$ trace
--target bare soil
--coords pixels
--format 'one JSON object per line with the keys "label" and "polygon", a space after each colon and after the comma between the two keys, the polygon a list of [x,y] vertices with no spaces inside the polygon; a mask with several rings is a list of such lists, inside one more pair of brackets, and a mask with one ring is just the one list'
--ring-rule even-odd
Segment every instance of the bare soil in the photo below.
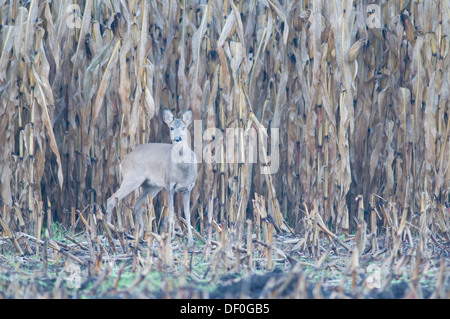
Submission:
{"label": "bare soil", "polygon": [[[380,250],[374,253],[367,249],[359,258],[352,258],[352,252],[321,238],[318,259],[311,253],[301,253],[295,250],[296,237],[276,236],[273,245],[279,253],[273,253],[273,270],[268,268],[264,252],[255,241],[253,267],[249,268],[247,255],[240,252],[238,264],[235,246],[227,247],[212,246],[209,260],[205,254],[207,246],[197,241],[195,247],[187,247],[180,238],[172,243],[172,260],[169,265],[163,258],[159,244],[142,241],[135,247],[136,240],[126,239],[124,252],[119,239],[113,239],[114,250],[104,235],[98,235],[97,240],[90,243],[84,235],[79,235],[75,242],[65,239],[45,241],[36,259],[36,244],[29,235],[21,237],[19,232],[18,240],[25,249],[24,256],[18,256],[11,242],[3,237],[0,252],[0,298],[206,298],[210,299],[235,298],[367,298],[374,299],[423,298],[446,298],[450,297],[449,246],[445,244],[429,248],[430,256],[417,256],[417,250],[406,242],[402,243],[397,256],[391,262],[392,256],[382,248],[383,238],[379,238]],[[354,239],[350,235],[345,241],[352,247]],[[51,246],[59,244],[59,253]]]}

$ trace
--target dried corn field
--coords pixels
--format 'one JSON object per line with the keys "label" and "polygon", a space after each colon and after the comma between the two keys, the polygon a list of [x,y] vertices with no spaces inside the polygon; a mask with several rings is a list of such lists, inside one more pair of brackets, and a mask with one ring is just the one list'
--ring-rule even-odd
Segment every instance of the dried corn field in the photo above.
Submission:
{"label": "dried corn field", "polygon": [[[224,272],[245,272],[250,279],[226,296],[277,297],[387,297],[392,280],[407,275],[404,297],[449,297],[450,161],[450,2],[446,0],[351,1],[347,0],[152,1],[90,0],[35,1],[0,0],[0,230],[0,271],[5,274],[19,272],[6,261],[17,258],[31,267],[44,267],[45,278],[52,277],[49,267],[65,269],[54,277],[58,285],[45,295],[34,282],[36,275],[10,280],[0,276],[0,297],[69,296],[61,283],[62,274],[74,264],[82,268],[85,294],[94,297],[113,272],[116,279],[100,296],[122,295],[128,297],[225,297],[217,292],[203,293],[191,287],[198,281],[214,282]],[[161,117],[164,107],[178,113],[191,108],[198,123],[190,128],[194,149],[201,159],[197,182],[191,194],[192,222],[197,243],[192,249],[184,245],[186,224],[179,213],[177,224],[177,237],[171,247],[165,235],[165,195],[163,191],[144,209],[145,239],[137,239],[132,207],[138,191],[125,199],[114,212],[112,225],[104,221],[104,205],[121,183],[120,160],[137,145],[149,142],[169,142],[169,132]],[[154,271],[168,275],[156,291],[141,286]],[[120,290],[119,280],[129,265],[138,276],[129,287]],[[260,289],[252,290],[251,278],[255,271],[267,271]],[[248,147],[251,140],[257,141],[259,154],[255,163],[248,160],[252,155]],[[183,289],[175,291],[172,275],[181,273]],[[374,286],[369,268],[378,267],[380,283]],[[331,284],[321,271],[343,274]],[[424,278],[432,281],[430,294],[420,289]],[[58,226],[66,231],[61,239],[52,238]],[[181,198],[176,199],[176,211],[181,211]],[[309,282],[316,275],[321,278],[315,285]],[[115,271],[111,259],[122,265]],[[285,277],[276,269],[289,272]]]}

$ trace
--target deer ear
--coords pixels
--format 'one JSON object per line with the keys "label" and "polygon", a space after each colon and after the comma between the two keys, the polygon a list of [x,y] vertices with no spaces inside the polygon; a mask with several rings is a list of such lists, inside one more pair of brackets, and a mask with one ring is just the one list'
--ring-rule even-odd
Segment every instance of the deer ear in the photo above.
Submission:
{"label": "deer ear", "polygon": [[174,115],[173,114],[169,109],[165,108],[163,112],[163,121],[167,124],[168,124],[172,123],[174,119]]}
{"label": "deer ear", "polygon": [[182,117],[182,121],[187,125],[188,125],[192,122],[193,116],[193,111],[190,109],[188,110],[184,113]]}

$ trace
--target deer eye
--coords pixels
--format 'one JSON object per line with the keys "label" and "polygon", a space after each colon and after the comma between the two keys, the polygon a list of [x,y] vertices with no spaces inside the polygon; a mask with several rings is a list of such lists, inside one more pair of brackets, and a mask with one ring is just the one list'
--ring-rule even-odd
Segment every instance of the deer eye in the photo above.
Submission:
{"label": "deer eye", "polygon": [[170,127],[170,130],[173,131],[174,129],[174,127]]}

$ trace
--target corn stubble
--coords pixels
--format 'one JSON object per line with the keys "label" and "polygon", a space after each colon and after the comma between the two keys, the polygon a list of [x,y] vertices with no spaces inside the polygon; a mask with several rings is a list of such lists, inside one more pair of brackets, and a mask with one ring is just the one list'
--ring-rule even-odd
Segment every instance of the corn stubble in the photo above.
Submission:
{"label": "corn stubble", "polygon": [[[28,2],[0,0],[0,181],[2,243],[8,243],[16,255],[41,255],[45,249],[45,260],[61,257],[89,269],[89,274],[98,276],[96,290],[110,273],[110,254],[117,260],[132,260],[133,269],[141,269],[141,275],[131,287],[137,287],[151,269],[165,270],[179,263],[187,273],[196,275],[194,257],[200,254],[209,264],[204,276],[215,278],[225,271],[273,270],[277,264],[295,264],[334,269],[351,278],[351,290],[356,291],[359,274],[369,261],[384,256],[381,272],[385,285],[408,268],[414,279],[438,252],[448,254],[450,213],[450,94],[449,59],[450,3],[445,0],[384,2],[380,6],[380,28],[367,27],[369,1],[96,1],[92,0],[43,2],[34,0]],[[195,119],[202,119],[204,128],[218,128],[224,140],[210,136],[202,142],[214,147],[217,163],[202,163],[192,197],[194,236],[204,247],[188,251],[182,241],[186,225],[181,217],[177,224],[178,242],[171,248],[165,229],[165,194],[160,195],[144,207],[145,241],[137,240],[132,208],[134,193],[115,211],[113,226],[105,220],[100,206],[120,184],[119,160],[137,145],[146,142],[169,142],[160,114],[164,106],[178,112],[192,107]],[[248,164],[244,133],[254,132],[257,142],[268,128],[280,128],[280,168],[274,175],[260,175],[260,168],[270,164],[270,140],[257,164]],[[298,284],[293,296],[306,296],[305,278],[295,266],[286,280],[264,295],[278,298],[292,281]],[[48,238],[55,220],[71,230],[66,236],[70,244]],[[450,265],[441,259],[434,297],[445,297],[445,270]],[[421,298],[419,280],[412,280],[410,293]],[[348,256],[346,265],[329,260],[330,256]],[[298,256],[313,255],[312,264],[299,261]],[[237,136],[227,139],[226,128],[236,128]],[[83,251],[87,255],[80,259],[74,251]],[[232,145],[236,153],[226,153]]]}

